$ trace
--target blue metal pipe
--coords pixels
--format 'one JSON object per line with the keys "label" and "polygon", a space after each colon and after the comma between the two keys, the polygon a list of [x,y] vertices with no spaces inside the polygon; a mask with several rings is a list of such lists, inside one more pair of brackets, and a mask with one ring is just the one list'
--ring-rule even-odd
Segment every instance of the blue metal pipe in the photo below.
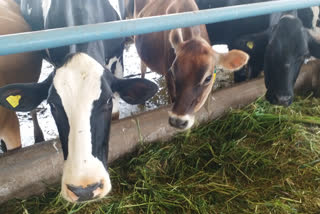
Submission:
{"label": "blue metal pipe", "polygon": [[0,39],[0,55],[4,55],[56,47],[99,40],[116,38],[161,31],[203,24],[213,23],[237,19],[291,10],[320,5],[320,0],[283,0],[277,1],[258,3],[243,5],[212,9],[161,16],[150,17],[138,19],[95,24],[48,30],[42,31],[1,36]]}

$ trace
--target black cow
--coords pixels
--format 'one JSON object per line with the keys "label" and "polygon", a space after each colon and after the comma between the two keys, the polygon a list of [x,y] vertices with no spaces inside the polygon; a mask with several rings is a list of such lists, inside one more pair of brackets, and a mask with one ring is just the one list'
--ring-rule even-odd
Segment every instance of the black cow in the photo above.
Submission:
{"label": "black cow", "polygon": [[[212,44],[226,44],[230,45],[232,41],[240,36],[253,33],[260,32],[268,28],[269,24],[269,15],[265,15],[261,16],[253,17],[235,20],[216,23],[208,24],[206,25],[209,36]],[[222,0],[224,1],[218,0],[195,0],[200,10],[204,9],[208,9],[224,7],[239,5],[262,2],[271,1],[273,0]]]}
{"label": "black cow", "polygon": [[[148,80],[136,79],[123,80],[116,77],[105,67],[106,59],[120,58],[122,54],[122,38],[109,41],[99,41],[47,50],[49,59],[55,66],[55,70],[44,82],[28,84],[14,84],[0,88],[0,104],[9,109],[16,111],[29,111],[37,107],[43,100],[47,100],[51,108],[51,111],[57,126],[65,160],[61,186],[62,196],[67,200],[72,202],[85,201],[103,197],[112,189],[109,174],[107,170],[108,145],[114,92],[118,93],[122,99],[131,104],[143,103],[157,92],[157,86]],[[30,23],[38,23],[34,26],[44,29],[96,23],[120,19],[107,0],[45,0],[41,1],[21,0],[21,5],[26,5],[24,12],[26,17],[33,15],[33,11],[37,14],[29,18]],[[10,96],[19,97],[19,102],[13,106],[5,99]],[[38,18],[43,20],[44,28],[39,25]]]}
{"label": "black cow", "polygon": [[319,34],[316,29],[318,22],[319,7],[315,7],[286,13],[274,14],[271,17],[271,26],[265,31],[255,34],[246,35],[236,40],[235,44],[238,48],[249,52],[249,54],[259,60],[260,65],[263,69],[265,74],[265,82],[267,89],[266,99],[271,103],[286,106],[290,105],[292,102],[294,93],[293,88],[301,67],[305,60],[311,56],[319,58],[320,57],[319,40]]}
{"label": "black cow", "polygon": [[[207,28],[209,36],[211,40],[212,44],[227,44],[230,49],[239,49],[244,50],[250,55],[250,59],[246,68],[234,73],[235,82],[239,82],[249,79],[257,77],[259,75],[263,68],[264,51],[261,47],[257,47],[257,45],[265,46],[265,39],[261,42],[255,43],[255,48],[253,51],[252,43],[245,44],[244,46],[237,44],[239,38],[246,35],[262,32],[266,30],[274,23],[273,19],[278,16],[279,19],[279,14],[265,15],[217,23],[207,24]],[[275,0],[226,0],[222,1],[218,0],[196,0],[199,8],[202,9],[216,8],[223,7],[239,5],[271,1]],[[308,28],[312,27],[313,19],[318,18],[318,14],[314,15],[312,10],[309,7],[308,9],[298,10],[298,16],[302,21],[304,26]]]}

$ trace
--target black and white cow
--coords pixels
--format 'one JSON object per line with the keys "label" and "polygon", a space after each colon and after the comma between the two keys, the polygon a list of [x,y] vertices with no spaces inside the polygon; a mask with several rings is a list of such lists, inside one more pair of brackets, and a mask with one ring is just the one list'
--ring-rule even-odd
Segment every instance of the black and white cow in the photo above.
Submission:
{"label": "black and white cow", "polygon": [[267,90],[266,97],[270,103],[286,106],[290,105],[293,99],[294,93],[293,89],[301,67],[305,60],[311,56],[318,58],[320,57],[320,34],[317,27],[319,11],[319,7],[314,7],[291,12],[274,14],[271,17],[271,26],[266,30],[262,32],[244,36],[236,40],[235,45],[238,48],[248,52],[252,56],[258,59],[265,73],[265,82]]}
{"label": "black and white cow", "polygon": [[[66,27],[89,24],[93,24],[120,20],[119,16],[108,0],[65,0],[61,1],[57,0],[20,0],[20,5],[22,13],[25,19],[31,26],[33,30],[42,30]],[[50,49],[46,52],[46,56],[47,60],[56,66],[59,66],[64,59],[64,56],[69,53],[80,52],[85,52],[107,67],[116,77],[121,78],[123,77],[123,54],[125,39],[123,38],[118,38],[116,39],[106,40],[93,42]],[[118,105],[119,101],[119,96],[115,93],[114,98],[113,117],[117,118],[119,115],[119,109]]]}
{"label": "black and white cow", "polygon": [[[43,100],[47,100],[51,108],[51,111],[57,126],[65,160],[61,186],[62,196],[67,200],[73,202],[85,201],[104,197],[111,189],[111,184],[107,166],[109,136],[113,103],[112,99],[115,92],[125,101],[131,104],[143,103],[157,92],[157,86],[150,81],[141,79],[119,79],[105,66],[106,58],[114,56],[118,57],[117,50],[121,48],[121,40],[99,41],[48,50],[49,58],[55,65],[55,70],[44,82],[28,84],[13,84],[0,88],[0,105],[15,111],[29,111],[37,107]],[[107,0],[52,0],[40,2],[43,7],[44,23],[45,28],[51,28],[95,23],[101,21],[110,21],[118,17]],[[7,100],[8,96],[16,100],[14,107]],[[29,3],[27,14],[31,14],[34,9]]]}

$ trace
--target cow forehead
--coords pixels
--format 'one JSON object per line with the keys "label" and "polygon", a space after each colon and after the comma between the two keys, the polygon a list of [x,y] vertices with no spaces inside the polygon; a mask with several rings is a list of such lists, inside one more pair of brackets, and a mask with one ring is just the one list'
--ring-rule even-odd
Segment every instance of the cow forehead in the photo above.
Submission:
{"label": "cow forehead", "polygon": [[215,64],[213,55],[212,55],[210,50],[206,51],[208,52],[202,52],[198,54],[186,54],[180,57],[176,60],[176,64],[174,65],[175,71],[177,78],[188,79],[188,82],[193,82],[193,81],[197,82],[201,81],[204,75],[209,72],[209,73],[213,72],[213,68]]}
{"label": "cow forehead", "polygon": [[103,66],[86,54],[81,53],[73,56],[61,67],[57,69],[53,82],[53,84],[57,92],[61,99],[63,105],[67,114],[71,114],[72,109],[81,109],[92,110],[92,103],[96,100],[98,100],[101,94],[101,90],[102,78],[104,70]]}
{"label": "cow forehead", "polygon": [[[274,59],[276,57],[282,56],[282,58],[276,59],[281,61],[286,60],[297,60],[296,58],[304,55],[308,53],[307,39],[302,29],[302,24],[298,18],[284,17],[286,19],[281,19],[278,25],[270,42],[272,49],[270,48],[266,51],[276,52],[273,55]],[[288,30],[292,33],[288,35]]]}
{"label": "cow forehead", "polygon": [[177,65],[177,69],[175,70],[177,78],[178,77],[190,79],[187,81],[190,81],[192,76],[196,81],[200,81],[205,74],[210,71],[210,70],[213,66],[213,61],[212,57],[206,56],[198,56],[188,60],[186,59],[182,60],[178,60]]}
{"label": "cow forehead", "polygon": [[209,64],[213,62],[213,51],[210,45],[204,40],[200,38],[196,39],[194,39],[189,41],[182,45],[182,46],[177,54],[177,61],[181,64],[185,64],[183,63],[189,62],[189,64],[193,64],[200,67],[204,64]]}
{"label": "cow forehead", "polygon": [[196,55],[201,54],[207,55],[208,54],[212,54],[213,51],[209,43],[205,40],[199,37],[199,38],[192,39],[188,41],[183,44],[180,51],[186,54],[190,54],[194,56],[198,56]]}

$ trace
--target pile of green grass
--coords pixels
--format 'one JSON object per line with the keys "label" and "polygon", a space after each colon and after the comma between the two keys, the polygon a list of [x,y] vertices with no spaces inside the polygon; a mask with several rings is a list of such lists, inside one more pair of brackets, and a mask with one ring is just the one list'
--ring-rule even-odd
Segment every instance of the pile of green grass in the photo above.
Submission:
{"label": "pile of green grass", "polygon": [[233,214],[248,213],[320,213],[320,99],[310,98],[297,98],[290,108],[285,108],[273,106],[261,99],[241,110],[233,110],[221,119],[209,123],[191,131],[177,136],[169,142],[141,146],[135,154],[113,164],[110,169],[112,178],[113,190],[109,196],[100,201],[75,205],[66,202],[59,196],[59,190],[55,189],[40,197],[36,197],[25,200],[14,200],[0,206],[0,213],[71,213],[170,213],[229,213]]}

